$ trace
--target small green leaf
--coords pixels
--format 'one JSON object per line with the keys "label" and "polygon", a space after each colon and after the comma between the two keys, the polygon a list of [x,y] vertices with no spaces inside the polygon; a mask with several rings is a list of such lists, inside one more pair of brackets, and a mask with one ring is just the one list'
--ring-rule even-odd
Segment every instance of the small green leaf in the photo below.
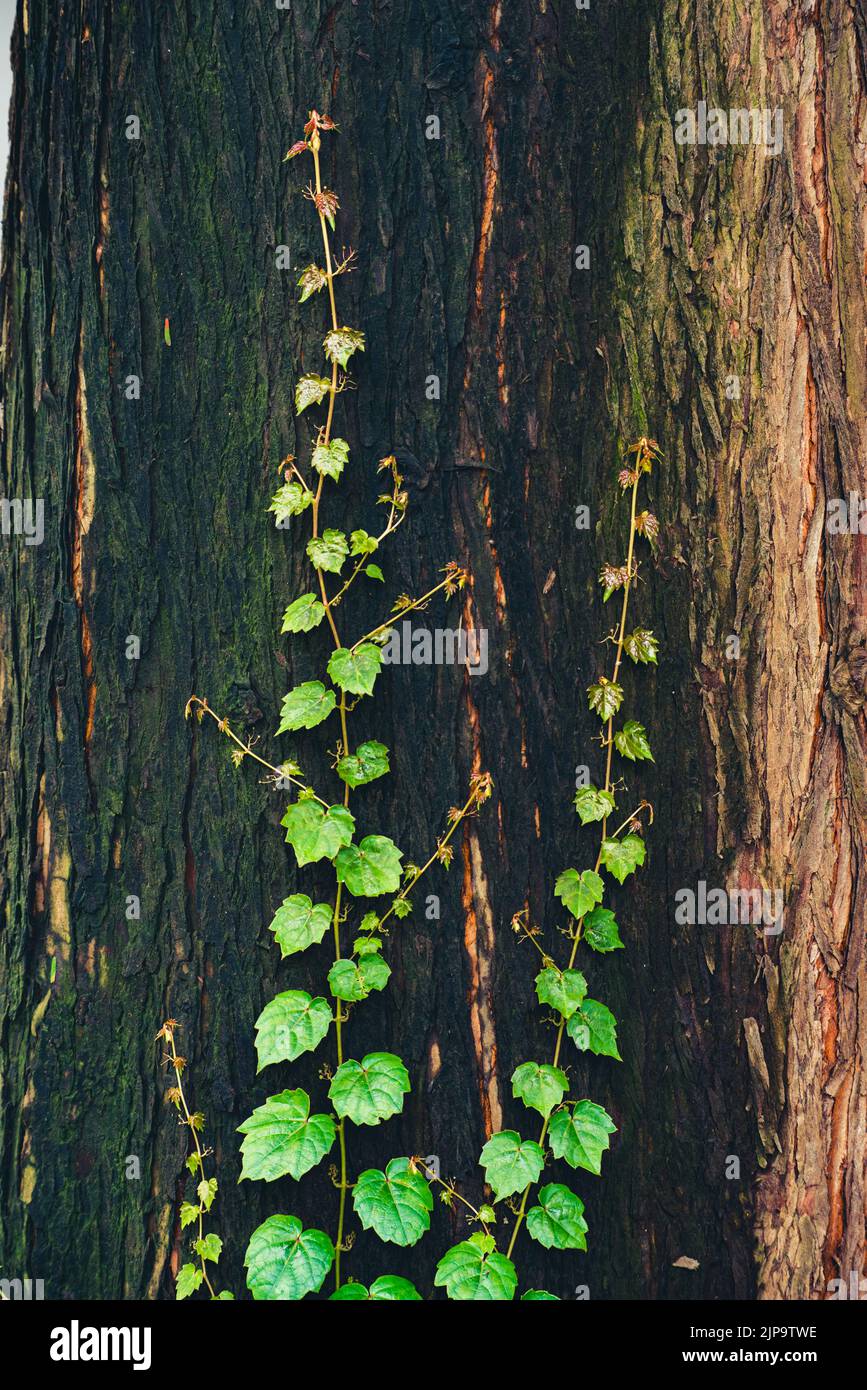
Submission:
{"label": "small green leaf", "polygon": [[529,1290],[521,1296],[521,1301],[560,1301],[558,1297],[546,1291],[540,1290]]}
{"label": "small green leaf", "polygon": [[327,667],[328,673],[333,682],[341,689],[354,694],[371,695],[382,664],[382,653],[379,647],[372,643],[367,642],[354,649],[339,648],[333,652]]}
{"label": "small green leaf", "polygon": [[388,749],[381,743],[374,741],[366,741],[357,747],[355,754],[343,756],[337,762],[337,774],[352,788],[364,785],[390,772]]}
{"label": "small green leaf", "polygon": [[274,495],[267,511],[274,513],[278,525],[282,525],[291,517],[301,514],[314,500],[314,493],[296,482],[287,482],[282,485]]}
{"label": "small green leaf", "polygon": [[328,443],[320,442],[314,448],[311,462],[315,471],[332,479],[337,482],[341,476],[349,457],[349,444],[341,438],[333,438]]}
{"label": "small green leaf", "polygon": [[351,844],[340,850],[335,861],[335,869],[338,881],[344,883],[351,895],[369,897],[398,891],[400,885],[402,853],[388,837],[376,835],[365,836],[358,846]]}
{"label": "small green leaf", "polygon": [[580,918],[602,899],[604,891],[604,882],[595,871],[586,870],[579,874],[575,869],[568,869],[561,873],[556,880],[554,892],[573,916]]}
{"label": "small green leaf", "polygon": [[211,1232],[194,1242],[194,1250],[203,1259],[218,1263],[222,1250],[222,1239],[215,1233]]}
{"label": "small green leaf", "polygon": [[539,1144],[531,1140],[522,1140],[517,1131],[505,1130],[495,1134],[487,1141],[480,1155],[480,1165],[485,1169],[485,1180],[492,1188],[498,1201],[523,1190],[530,1184],[537,1182],[545,1163],[544,1153]]}
{"label": "small green leaf", "polygon": [[308,895],[296,894],[285,899],[275,914],[270,926],[283,958],[306,949],[311,945],[320,943],[332,924],[332,909],[330,905],[322,903],[314,905]]}
{"label": "small green leaf", "polygon": [[375,1125],[402,1111],[403,1096],[411,1090],[409,1076],[400,1058],[388,1053],[372,1053],[365,1056],[362,1061],[348,1060],[338,1067],[330,1086],[329,1095],[339,1118],[348,1118],[358,1125]]}
{"label": "small green leaf", "polygon": [[364,572],[369,578],[378,580],[384,583],[384,575],[382,570],[379,565],[373,563],[366,565]]}
{"label": "small green leaf", "polygon": [[624,649],[631,659],[637,663],[647,664],[651,663],[656,664],[658,652],[658,641],[651,630],[643,628],[637,628],[624,640]]}
{"label": "small green leaf", "polygon": [[517,1284],[517,1274],[511,1261],[496,1251],[493,1237],[478,1232],[467,1240],[451,1248],[438,1263],[434,1286],[446,1288],[449,1300],[466,1301],[508,1301],[513,1299]]}
{"label": "small green leaf", "polygon": [[352,532],[350,538],[350,554],[355,557],[372,554],[378,549],[378,540],[363,529],[357,529]]}
{"label": "small green leaf", "polygon": [[327,276],[317,265],[311,264],[303,270],[297,282],[298,287],[301,291],[299,298],[299,303],[303,303],[315,293],[327,285]]}
{"label": "small green leaf", "polygon": [[201,1206],[205,1212],[209,1211],[212,1205],[218,1189],[218,1183],[216,1177],[212,1177],[208,1179],[202,1179],[197,1186],[197,1193]]}
{"label": "small green leaf", "polygon": [[300,1300],[310,1293],[318,1292],[330,1270],[334,1259],[334,1248],[330,1238],[324,1232],[314,1229],[305,1230],[297,1216],[276,1215],[269,1218],[256,1229],[251,1238],[245,1256],[245,1265],[248,1270],[247,1285],[256,1301]]}
{"label": "small green leaf", "polygon": [[184,1229],[198,1219],[200,1212],[200,1207],[196,1204],[185,1201],[181,1203],[180,1212],[180,1216],[181,1228]]}
{"label": "small green leaf", "polygon": [[335,962],[328,974],[328,982],[331,992],[335,997],[351,1002],[363,1000],[373,991],[381,991],[386,985],[392,972],[387,962],[379,955],[374,953],[365,953],[364,958],[357,963],[348,959],[342,959]]}
{"label": "small green leaf", "polygon": [[256,1046],[258,1057],[258,1071],[271,1064],[282,1061],[293,1061],[305,1052],[314,1050],[328,1032],[332,1020],[331,1009],[323,997],[312,998],[306,991],[290,990],[281,993],[268,1003],[256,1021]]}
{"label": "small green leaf", "polygon": [[290,604],[285,611],[281,629],[282,633],[290,632],[295,633],[309,631],[317,626],[322,621],[325,611],[323,604],[311,592],[301,596]]}
{"label": "small green leaf", "polygon": [[422,1301],[421,1296],[409,1280],[394,1275],[387,1275],[378,1277],[368,1290],[364,1285],[353,1283],[343,1284],[340,1289],[330,1296],[330,1301]]}
{"label": "small green leaf", "polygon": [[589,785],[578,790],[574,799],[574,804],[582,824],[586,824],[603,820],[615,810],[615,798],[610,792]]}
{"label": "small green leaf", "polygon": [[341,368],[346,369],[350,358],[356,351],[364,351],[365,345],[364,335],[361,331],[344,326],[338,329],[331,329],[326,335],[323,341],[323,347],[327,358],[333,362],[337,362]]}
{"label": "small green leaf", "polygon": [[204,1277],[203,1270],[199,1267],[191,1263],[186,1263],[181,1268],[178,1274],[176,1284],[176,1299],[180,1301],[186,1298],[196,1291],[201,1286]]}
{"label": "small green leaf", "polygon": [[568,1089],[568,1078],[562,1070],[549,1064],[540,1064],[533,1062],[528,1062],[518,1066],[511,1077],[513,1095],[528,1107],[537,1110],[545,1119],[562,1100]]}
{"label": "small green leaf", "polygon": [[378,1170],[368,1170],[360,1174],[353,1193],[353,1206],[364,1230],[373,1230],[381,1240],[403,1246],[413,1246],[430,1227],[430,1214],[434,1205],[428,1182],[413,1166],[409,1158],[395,1158],[388,1163],[385,1172]]}
{"label": "small green leaf", "polygon": [[575,1169],[581,1168],[600,1176],[603,1152],[609,1149],[609,1136],[616,1132],[616,1127],[604,1108],[588,1100],[582,1100],[573,1107],[557,1110],[551,1118],[549,1129],[549,1141],[554,1158],[563,1159]]}
{"label": "small green leaf", "polygon": [[331,380],[316,374],[306,374],[299,379],[295,389],[295,402],[296,414],[300,415],[305,409],[314,404],[319,404],[331,389]]}
{"label": "small green leaf", "polygon": [[569,1018],[581,1004],[587,993],[587,982],[582,973],[575,970],[568,970],[561,971],[555,967],[545,967],[536,978],[536,991],[540,1004],[549,1004],[565,1018]]}
{"label": "small green leaf", "polygon": [[272,1181],[287,1174],[297,1180],[318,1164],[332,1148],[336,1135],[335,1123],[331,1115],[309,1115],[310,1099],[305,1090],[286,1090],[267,1099],[237,1130],[245,1136],[241,1147],[242,1169],[239,1181],[245,1179]]}
{"label": "small green leaf", "polygon": [[623,697],[623,690],[621,686],[605,677],[601,677],[599,682],[588,687],[588,702],[591,712],[595,710],[602,720],[606,721],[615,715],[620,707]]}
{"label": "small green leaf", "polygon": [[623,948],[624,944],[620,938],[618,925],[614,915],[610,910],[602,907],[596,907],[584,918],[583,929],[583,939],[594,951],[605,952]]}
{"label": "small green leaf", "polygon": [[306,553],[314,568],[339,575],[348,553],[348,542],[344,533],[334,528],[327,528],[320,537],[311,537],[307,544]]}
{"label": "small green leaf", "polygon": [[293,848],[299,866],[325,859],[334,860],[341,847],[349,845],[355,828],[354,818],[345,807],[338,805],[325,808],[310,799],[304,799],[289,806],[281,822],[286,829],[286,840]]}
{"label": "small green leaf", "polygon": [[567,1021],[567,1032],[581,1052],[588,1050],[597,1055],[606,1055],[622,1061],[617,1049],[616,1028],[616,1020],[608,1008],[597,1000],[586,999],[581,1008]]}
{"label": "small green leaf", "polygon": [[527,1213],[527,1227],[530,1235],[546,1248],[587,1250],[586,1239],[587,1225],[583,1218],[584,1205],[580,1198],[562,1184],[550,1184],[539,1190],[539,1204]]}
{"label": "small green leaf", "polygon": [[621,885],[626,877],[645,862],[646,848],[642,838],[634,834],[628,834],[621,839],[607,838],[602,841],[600,852],[601,862]]}
{"label": "small green leaf", "polygon": [[654,761],[644,726],[633,719],[625,723],[622,729],[615,732],[614,737],[615,745],[622,756],[634,761],[639,760],[647,760]]}
{"label": "small green leaf", "polygon": [[334,710],[336,703],[335,691],[326,688],[320,681],[305,682],[289,691],[282,702],[280,723],[276,734],[303,729],[311,729],[321,723]]}

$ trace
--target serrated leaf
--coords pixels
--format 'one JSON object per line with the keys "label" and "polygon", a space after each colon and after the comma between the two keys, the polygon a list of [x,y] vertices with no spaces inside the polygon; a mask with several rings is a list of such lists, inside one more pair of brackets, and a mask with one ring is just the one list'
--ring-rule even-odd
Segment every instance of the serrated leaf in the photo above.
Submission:
{"label": "serrated leaf", "polygon": [[254,1231],[246,1251],[247,1285],[256,1301],[299,1300],[320,1290],[331,1268],[334,1258],[334,1247],[328,1235],[316,1229],[305,1230],[297,1216],[276,1215],[270,1217]]}
{"label": "serrated leaf", "polygon": [[587,689],[589,709],[595,711],[604,722],[615,715],[620,707],[623,697],[623,690],[621,686],[605,677],[601,677],[598,683],[592,685]]}
{"label": "serrated leaf", "polygon": [[311,405],[320,403],[331,390],[331,380],[316,374],[306,374],[299,379],[295,389],[295,402],[296,414],[299,415]]}
{"label": "serrated leaf", "polygon": [[204,1211],[209,1211],[212,1205],[218,1189],[218,1183],[216,1177],[212,1177],[207,1179],[202,1179],[197,1186],[197,1194],[201,1205]]}
{"label": "serrated leaf", "polygon": [[275,493],[267,510],[275,515],[278,526],[284,523],[291,517],[301,514],[314,500],[314,493],[296,482],[286,482]]}
{"label": "serrated leaf", "polygon": [[593,1054],[610,1056],[618,1060],[622,1060],[617,1049],[616,1030],[616,1018],[605,1005],[596,1000],[586,999],[581,1008],[567,1021],[567,1032],[580,1051],[590,1050]]}
{"label": "serrated leaf", "polygon": [[574,799],[574,804],[582,824],[586,824],[603,820],[615,810],[615,798],[609,791],[590,785],[579,789]]}
{"label": "serrated leaf", "polygon": [[357,529],[352,532],[350,538],[350,554],[355,557],[372,554],[378,549],[378,542],[376,537],[372,536],[364,529]]}
{"label": "serrated leaf", "polygon": [[282,633],[290,632],[295,633],[309,631],[319,625],[325,613],[325,608],[313,593],[307,593],[294,600],[285,610],[281,629]]}
{"label": "serrated leaf", "polygon": [[320,442],[314,448],[311,462],[315,471],[336,481],[340,478],[349,457],[349,444],[341,438],[333,438],[328,443]]}
{"label": "serrated leaf", "polygon": [[549,1004],[565,1018],[569,1018],[581,1004],[586,995],[587,989],[586,979],[580,971],[568,970],[561,971],[555,967],[545,967],[536,978],[536,991],[540,1004]]}
{"label": "serrated leaf", "polygon": [[298,287],[301,291],[299,298],[299,303],[303,303],[327,284],[327,276],[317,265],[311,264],[302,271],[297,282]]}
{"label": "serrated leaf", "polygon": [[222,1250],[222,1240],[216,1233],[212,1232],[194,1241],[194,1249],[201,1258],[215,1263],[219,1261]]}
{"label": "serrated leaf", "polygon": [[615,732],[614,737],[615,745],[622,756],[634,761],[639,760],[647,760],[654,761],[644,726],[637,721],[631,720],[625,722],[623,728]]}
{"label": "serrated leaf", "polygon": [[446,1287],[448,1299],[460,1301],[508,1301],[513,1299],[517,1284],[517,1275],[512,1261],[495,1251],[493,1237],[477,1234],[449,1249],[438,1263],[434,1284],[438,1287]]}
{"label": "serrated leaf", "polygon": [[563,1159],[572,1167],[585,1169],[597,1175],[601,1174],[602,1155],[609,1147],[609,1136],[616,1132],[616,1127],[604,1108],[588,1100],[582,1100],[574,1106],[557,1110],[551,1118],[548,1132],[551,1149],[555,1158]]}
{"label": "serrated leaf", "polygon": [[382,664],[382,651],[373,643],[367,642],[354,649],[339,648],[334,651],[328,663],[327,671],[334,684],[341,689],[354,694],[371,695]]}
{"label": "serrated leaf", "polygon": [[354,819],[345,807],[336,805],[326,808],[310,799],[305,799],[289,806],[280,824],[286,828],[286,840],[293,848],[299,866],[325,859],[334,860],[340,849],[350,843],[355,826]]}
{"label": "serrated leaf", "polygon": [[587,1225],[583,1218],[584,1205],[579,1197],[562,1184],[550,1184],[539,1190],[539,1204],[527,1213],[527,1227],[530,1235],[547,1249],[575,1249],[586,1250],[586,1239]]}
{"label": "serrated leaf", "polygon": [[594,951],[605,952],[623,948],[624,944],[620,938],[618,925],[614,915],[610,910],[602,907],[596,907],[585,917],[583,925],[583,939]]}
{"label": "serrated leaf", "polygon": [[283,958],[306,949],[311,945],[320,943],[333,922],[331,905],[322,903],[314,905],[308,895],[296,894],[285,899],[276,912],[269,929],[273,932]]}
{"label": "serrated leaf", "polygon": [[336,705],[336,696],[334,691],[326,688],[322,682],[316,681],[305,682],[289,691],[282,701],[280,725],[276,731],[278,735],[288,731],[314,728],[330,715]]}
{"label": "serrated leaf", "polygon": [[352,1283],[342,1285],[340,1289],[330,1296],[330,1301],[422,1301],[421,1296],[410,1281],[399,1276],[388,1275],[377,1278],[369,1289],[360,1284]]}
{"label": "serrated leaf", "polygon": [[182,1201],[180,1209],[180,1221],[182,1230],[197,1221],[200,1213],[200,1207],[196,1204],[191,1203],[187,1201]]}
{"label": "serrated leaf", "polygon": [[370,1053],[360,1061],[348,1060],[338,1067],[329,1089],[329,1096],[339,1118],[348,1118],[358,1125],[375,1125],[402,1111],[403,1096],[411,1090],[409,1076],[399,1057],[386,1053]]}
{"label": "serrated leaf", "polygon": [[602,841],[600,852],[601,862],[621,885],[626,877],[645,862],[646,848],[642,838],[632,833],[620,839],[607,838]]}
{"label": "serrated leaf", "polygon": [[306,545],[306,553],[314,568],[330,573],[339,574],[348,554],[348,542],[344,533],[334,528],[326,528],[321,536],[311,538]]}
{"label": "serrated leaf", "polygon": [[364,351],[365,341],[363,331],[344,326],[340,328],[329,330],[323,341],[323,347],[327,358],[333,362],[337,362],[341,368],[346,369],[350,358],[356,351]]}
{"label": "serrated leaf", "polygon": [[555,894],[574,917],[579,918],[592,909],[594,905],[602,900],[604,889],[604,882],[594,870],[586,870],[580,873],[574,869],[567,869],[558,876],[554,890]]}
{"label": "serrated leaf", "polygon": [[365,999],[373,991],[382,991],[391,976],[391,969],[387,963],[380,955],[365,953],[364,957],[357,962],[347,959],[342,959],[335,962],[328,974],[328,982],[332,995],[350,1003]]}
{"label": "serrated leaf", "polygon": [[540,1290],[529,1290],[521,1296],[521,1301],[561,1301],[558,1297],[546,1291]]}
{"label": "serrated leaf", "polygon": [[647,664],[651,663],[656,664],[658,652],[658,641],[653,632],[645,628],[637,628],[624,639],[624,649],[629,657],[636,663]]}
{"label": "serrated leaf", "polygon": [[360,1174],[353,1193],[353,1206],[365,1231],[372,1229],[381,1240],[403,1246],[413,1246],[430,1227],[430,1214],[434,1205],[428,1182],[412,1165],[408,1158],[395,1158],[388,1163],[385,1171],[371,1169]]}
{"label": "serrated leaf", "polygon": [[330,1006],[323,997],[312,998],[306,991],[290,990],[279,994],[267,1004],[256,1021],[256,1046],[258,1057],[258,1071],[271,1064],[282,1061],[292,1061],[305,1052],[314,1050],[328,1032],[332,1019]]}
{"label": "serrated leaf", "polygon": [[492,1188],[498,1201],[523,1190],[530,1184],[536,1182],[544,1168],[545,1156],[539,1144],[531,1140],[522,1140],[517,1131],[505,1130],[493,1135],[486,1143],[480,1155],[480,1165],[485,1169],[485,1180]]}
{"label": "serrated leaf", "polygon": [[537,1110],[545,1119],[562,1100],[568,1089],[568,1078],[562,1070],[550,1064],[541,1064],[533,1062],[527,1062],[517,1067],[511,1078],[513,1095],[528,1107]]}
{"label": "serrated leaf", "polygon": [[176,1297],[178,1301],[185,1299],[193,1293],[201,1286],[204,1276],[201,1268],[191,1263],[186,1263],[179,1270],[176,1283]]}
{"label": "serrated leaf", "polygon": [[389,772],[390,768],[387,747],[376,741],[367,741],[357,746],[356,753],[341,757],[337,763],[337,774],[352,788],[364,785]]}
{"label": "serrated leaf", "polygon": [[241,1146],[242,1169],[239,1181],[245,1179],[272,1181],[287,1174],[297,1180],[318,1164],[329,1153],[336,1137],[336,1126],[331,1115],[309,1115],[310,1099],[304,1090],[284,1090],[268,1098],[237,1130],[246,1136]]}
{"label": "serrated leaf", "polygon": [[376,835],[365,836],[359,845],[348,845],[340,851],[335,860],[335,869],[338,881],[344,883],[350,893],[354,896],[374,896],[398,891],[401,880],[401,852],[388,837]]}

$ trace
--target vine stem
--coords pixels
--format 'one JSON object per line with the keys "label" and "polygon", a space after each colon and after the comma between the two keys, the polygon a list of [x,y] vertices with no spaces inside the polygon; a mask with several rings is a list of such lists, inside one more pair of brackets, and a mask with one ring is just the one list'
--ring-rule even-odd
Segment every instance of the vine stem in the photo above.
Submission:
{"label": "vine stem", "polygon": [[[637,493],[641,472],[640,459],[636,458],[634,479],[632,485],[630,524],[626,570],[615,658],[611,681],[616,683],[622,659],[633,566]],[[525,1218],[528,1198],[534,1184],[529,1184],[524,1190],[506,1253],[507,1258],[511,1258],[518,1235]],[[604,791],[610,794],[613,745],[613,714],[608,718],[606,736],[607,750]],[[577,921],[567,968],[573,969],[582,934],[584,915]],[[566,1024],[566,1019],[561,1017],[557,1032],[553,1057],[553,1067],[558,1066]],[[607,831],[607,816],[602,821],[600,845],[593,871],[598,874],[602,856],[602,847]],[[538,1145],[543,1146],[548,1129],[550,1117],[545,1117],[539,1134]]]}
{"label": "vine stem", "polygon": [[437,1183],[449,1194],[451,1198],[455,1199],[468,1209],[473,1216],[483,1227],[486,1234],[490,1234],[488,1224],[482,1216],[480,1211],[453,1186],[445,1180],[418,1155],[412,1158],[412,1163],[424,1169],[429,1181]]}
{"label": "vine stem", "polygon": [[[198,1171],[202,1179],[204,1178],[204,1158],[197,1132],[183,1089],[181,1060],[177,1054],[174,1037],[174,1028],[165,1023],[159,1036],[167,1040],[170,1048],[169,1060],[174,1070],[179,1101],[185,1122],[192,1135],[198,1160]],[[205,1258],[200,1253],[200,1264],[204,1282],[213,1301],[217,1296],[208,1277]],[[198,1236],[200,1243],[204,1237],[202,1204],[200,1200],[198,1216]]]}
{"label": "vine stem", "polygon": [[[227,719],[220,716],[210,707],[206,699],[193,695],[189,699],[186,709],[187,715],[195,706],[201,713],[200,717],[207,713],[216,722],[220,730],[247,756],[259,763],[277,777],[283,779],[308,792],[312,792],[312,788],[298,778],[289,774],[282,768],[272,764],[253,751],[252,746],[243,742],[232,730]],[[313,792],[313,798],[321,805],[327,807],[328,803]]]}

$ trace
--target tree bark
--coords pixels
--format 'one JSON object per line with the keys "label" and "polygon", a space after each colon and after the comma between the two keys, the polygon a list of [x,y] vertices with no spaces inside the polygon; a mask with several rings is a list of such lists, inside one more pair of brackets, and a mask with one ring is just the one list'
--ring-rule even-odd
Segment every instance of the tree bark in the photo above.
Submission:
{"label": "tree bark", "polygon": [[[344,486],[328,495],[326,525],[372,522],[376,459],[397,447],[410,454],[410,518],[383,558],[388,596],[424,590],[449,558],[468,566],[474,578],[461,615],[489,633],[484,677],[450,666],[389,667],[354,726],[391,748],[393,775],[359,795],[364,829],[392,835],[410,859],[429,852],[472,771],[493,773],[496,794],[428,891],[440,898],[439,920],[419,912],[390,934],[390,989],[352,1013],[350,1055],[386,1047],[400,1053],[414,1083],[401,1118],[349,1138],[352,1175],[393,1155],[424,1153],[477,1199],[481,1143],[503,1120],[529,1134],[510,1073],[526,1059],[548,1057],[532,982],[538,965],[508,926],[526,904],[554,943],[561,925],[551,887],[564,867],[585,867],[594,852],[570,808],[576,766],[601,764],[584,690],[601,669],[610,619],[595,574],[604,559],[620,560],[623,524],[615,481],[621,447],[644,431],[661,441],[668,463],[650,483],[662,526],[656,561],[643,564],[635,616],[662,640],[659,670],[627,678],[625,707],[648,726],[656,761],[627,778],[656,808],[647,866],[612,894],[628,950],[587,965],[591,987],[619,1017],[622,1063],[573,1057],[574,1080],[620,1127],[599,1179],[565,1172],[587,1204],[588,1255],[546,1252],[522,1233],[516,1252],[522,1283],[567,1297],[826,1297],[829,1280],[862,1270],[865,1234],[865,538],[826,534],[827,499],[867,493],[864,236],[865,21],[845,0],[709,9],[701,0],[297,5],[290,10],[242,0],[156,8],[21,0],[4,226],[2,486],[6,497],[45,499],[45,543],[0,547],[0,1267],[45,1280],[47,1298],[169,1297],[181,1254],[184,1142],[153,1037],[165,1016],[177,1017],[195,1107],[205,1111],[221,1192],[213,1216],[225,1244],[222,1282],[241,1294],[243,1250],[254,1226],[274,1210],[333,1230],[336,1199],[326,1172],[299,1184],[237,1184],[238,1126],[276,1080],[255,1075],[253,1024],[277,987],[324,988],[327,946],[281,965],[266,927],[285,893],[327,886],[315,870],[295,870],[278,827],[286,802],[251,773],[231,767],[224,741],[209,727],[185,724],[182,711],[193,690],[258,738],[266,757],[297,751],[274,738],[279,701],[291,684],[322,674],[326,640],[277,637],[282,610],[307,585],[303,519],[296,531],[274,531],[265,515],[280,458],[309,449],[291,392],[300,371],[315,367],[323,327],[315,303],[297,306],[296,271],[315,257],[316,224],[282,160],[311,106],[328,111],[342,127],[326,152],[327,181],[342,197],[338,237],[359,250],[359,272],[339,283],[345,321],[365,329],[357,391],[337,403],[352,455]],[[728,107],[781,108],[784,148],[683,146],[674,141],[675,113],[700,102]],[[675,892],[709,886],[783,888],[785,930],[679,925]],[[438,1208],[432,1233],[411,1252],[355,1230],[352,1277],[412,1276],[426,1297],[446,1243],[466,1230],[461,1215]],[[317,734],[298,739],[297,755],[316,784],[332,774]],[[386,615],[386,597],[369,594],[350,613],[359,633]],[[321,1100],[320,1056],[281,1070]],[[460,603],[428,614],[430,626],[456,626]],[[277,246],[289,246],[293,272],[277,269]],[[576,507],[590,508],[590,530],[576,527]]]}

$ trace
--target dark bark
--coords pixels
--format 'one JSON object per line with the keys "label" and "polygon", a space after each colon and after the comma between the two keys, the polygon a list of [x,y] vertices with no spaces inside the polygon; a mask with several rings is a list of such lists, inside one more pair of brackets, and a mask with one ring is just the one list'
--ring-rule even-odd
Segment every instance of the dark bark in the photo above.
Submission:
{"label": "dark bark", "polygon": [[[355,726],[390,746],[394,776],[358,795],[365,829],[391,834],[412,859],[425,854],[476,766],[492,771],[497,793],[436,882],[442,920],[413,919],[390,936],[391,988],[352,1013],[350,1055],[387,1045],[407,1060],[414,1086],[402,1119],[349,1138],[352,1173],[407,1151],[439,1154],[444,1170],[478,1196],[478,1150],[501,1118],[531,1133],[508,1084],[516,1063],[551,1052],[532,989],[537,964],[507,925],[524,904],[555,933],[554,876],[596,852],[570,810],[576,764],[600,765],[583,691],[599,670],[608,618],[594,576],[623,543],[614,480],[620,446],[647,429],[670,460],[650,489],[664,528],[657,564],[645,563],[636,611],[664,643],[659,671],[627,679],[627,705],[650,729],[657,762],[628,781],[657,807],[645,871],[613,894],[628,950],[588,964],[591,987],[620,1017],[624,1062],[572,1060],[574,1079],[620,1126],[600,1179],[563,1174],[588,1203],[589,1255],[550,1254],[521,1236],[521,1285],[607,1297],[817,1296],[837,1271],[856,1267],[864,1230],[863,927],[863,538],[825,539],[823,501],[865,481],[863,187],[852,126],[864,78],[863,25],[841,0],[711,19],[701,3],[474,4],[467,0],[345,5],[67,6],[29,0],[15,35],[16,90],[4,231],[2,484],[6,496],[46,499],[45,544],[0,550],[0,702],[3,706],[0,981],[0,1267],[46,1280],[47,1297],[167,1296],[179,1258],[184,1136],[161,1098],[167,1082],[152,1038],[167,1013],[181,1020],[192,1096],[216,1148],[223,1280],[241,1293],[244,1244],[263,1214],[288,1210],[333,1231],[335,1196],[327,1177],[238,1187],[238,1124],[279,1080],[255,1075],[253,1020],[278,986],[323,987],[327,947],[281,966],[266,925],[283,895],[328,881],[292,867],[279,825],[284,800],[232,765],[214,728],[184,724],[184,703],[194,689],[278,759],[290,749],[271,735],[283,691],[323,668],[326,640],[280,641],[279,614],[305,582],[304,531],[274,532],[264,514],[280,457],[309,447],[291,409],[295,375],[318,362],[319,308],[296,305],[293,274],[274,268],[278,243],[302,266],[315,255],[317,230],[283,155],[314,104],[342,124],[325,160],[343,207],[337,235],[359,250],[359,271],[339,285],[344,316],[368,335],[356,393],[338,402],[353,459],[344,487],[329,495],[326,524],[372,521],[376,459],[395,446],[412,452],[410,521],[384,558],[389,594],[423,589],[451,557],[473,570],[465,617],[490,631],[487,676],[441,667],[390,668]],[[699,99],[785,108],[782,157],[675,146],[671,116]],[[712,883],[786,885],[783,945],[748,928],[677,927],[673,893],[702,879]],[[354,1278],[403,1271],[429,1295],[435,1259],[464,1225],[441,1209],[430,1238],[406,1253],[359,1234],[347,1265]],[[321,784],[330,768],[316,733],[297,743],[303,767]],[[279,1076],[323,1095],[318,1057]],[[349,609],[358,632],[385,615],[380,594]],[[127,375],[141,375],[141,401],[124,399]],[[741,660],[725,661],[729,632],[741,634]],[[455,624],[455,606],[432,611],[431,625]],[[725,398],[729,374],[742,376],[742,401]],[[593,529],[575,529],[576,505],[589,505]],[[575,269],[576,245],[590,246],[591,270]],[[140,1156],[142,1179],[125,1178],[125,1156]],[[127,634],[141,637],[141,660],[125,658]],[[125,918],[127,895],[141,897],[141,921]],[[127,115],[141,118],[141,140],[125,139]],[[439,116],[442,139],[425,139],[426,116]],[[740,1157],[740,1180],[725,1179],[726,1155]],[[441,401],[424,396],[431,373],[442,379]]]}

